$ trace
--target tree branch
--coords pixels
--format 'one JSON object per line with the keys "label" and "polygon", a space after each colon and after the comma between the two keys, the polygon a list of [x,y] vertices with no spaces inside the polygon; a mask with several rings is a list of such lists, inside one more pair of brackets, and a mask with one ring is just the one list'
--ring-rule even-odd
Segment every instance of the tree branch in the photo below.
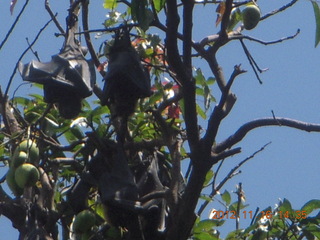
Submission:
{"label": "tree branch", "polygon": [[218,153],[232,147],[234,145],[239,142],[252,130],[256,128],[268,126],[284,126],[301,130],[309,132],[320,132],[320,124],[314,124],[286,118],[261,118],[263,119],[259,119],[251,121],[241,126],[234,134],[230,136],[224,141],[216,145],[215,149],[214,147],[214,152]]}
{"label": "tree branch", "polygon": [[58,21],[56,17],[57,15],[58,14],[53,14],[52,10],[51,9],[49,4],[49,0],[45,0],[45,8],[49,14],[51,18],[54,22],[58,29],[62,35],[65,35],[65,31],[64,30]]}
{"label": "tree branch", "polygon": [[[244,164],[251,159],[255,157],[255,155],[263,151],[270,143],[267,143],[261,148],[257,151],[252,154],[248,157],[243,160],[229,171],[229,172],[217,186],[216,187],[213,181],[212,191],[209,196],[210,199],[214,199],[213,198],[220,190],[226,183],[226,182],[234,176],[235,176],[236,171]],[[201,205],[198,211],[198,215],[201,215],[204,210],[209,203],[210,201],[207,200]],[[240,148],[233,149],[235,153],[237,149],[239,149]],[[218,171],[217,170],[215,178],[216,177],[218,173]],[[227,155],[226,157],[228,157]]]}
{"label": "tree branch", "polygon": [[0,51],[4,45],[13,31],[20,18],[29,2],[29,0],[26,0],[26,1],[21,10],[16,18],[14,22],[8,31],[3,41],[1,42],[0,47]]}
{"label": "tree branch", "polygon": [[206,150],[207,148],[211,149],[212,146],[219,128],[220,124],[223,119],[223,118],[227,116],[231,110],[234,104],[236,99],[235,95],[230,92],[231,87],[236,77],[241,74],[245,72],[246,71],[241,70],[240,65],[234,67],[234,70],[228,82],[224,88],[219,103],[214,109],[208,121],[207,131],[205,135],[202,140],[203,140]]}

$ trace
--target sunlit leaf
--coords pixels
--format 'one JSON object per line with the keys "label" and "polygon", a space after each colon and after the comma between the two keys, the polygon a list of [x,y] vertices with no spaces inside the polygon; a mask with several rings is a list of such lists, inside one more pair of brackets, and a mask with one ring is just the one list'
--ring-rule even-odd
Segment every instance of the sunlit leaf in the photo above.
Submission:
{"label": "sunlit leaf", "polygon": [[165,4],[166,1],[164,0],[153,0],[154,6],[157,12],[160,12],[163,8]]}
{"label": "sunlit leaf", "polygon": [[207,172],[204,184],[202,184],[206,187],[212,179],[214,175],[214,172],[211,170]]}
{"label": "sunlit leaf", "polygon": [[208,231],[212,229],[213,227],[217,227],[223,225],[225,221],[225,220],[206,219],[199,222],[193,229],[195,233],[199,233],[204,231]]}
{"label": "sunlit leaf", "polygon": [[301,211],[306,211],[307,216],[308,215],[315,210],[320,208],[320,200],[313,199],[313,200],[308,201],[301,209]]}
{"label": "sunlit leaf", "polygon": [[284,199],[282,203],[279,207],[279,210],[283,212],[287,212],[288,211],[290,213],[293,211],[292,206],[289,200],[285,198]]}
{"label": "sunlit leaf", "polygon": [[194,233],[193,239],[200,240],[219,240],[219,237],[214,236],[212,233],[208,232],[200,232],[195,234]]}
{"label": "sunlit leaf", "polygon": [[197,114],[198,114],[204,119],[206,119],[207,115],[206,117],[206,114],[201,107],[197,104],[196,106]]}
{"label": "sunlit leaf", "polygon": [[311,2],[313,6],[314,13],[316,22],[316,33],[315,42],[315,46],[316,48],[320,41],[320,8],[319,4],[315,1],[311,1]]}
{"label": "sunlit leaf", "polygon": [[196,71],[195,80],[196,80],[196,84],[203,85],[201,86],[205,85],[205,83],[206,81],[201,69],[199,67]]}
{"label": "sunlit leaf", "polygon": [[104,0],[103,7],[107,9],[113,9],[117,7],[117,2],[119,1],[115,0]]}
{"label": "sunlit leaf", "polygon": [[221,193],[221,195],[222,200],[227,204],[225,205],[229,205],[231,201],[231,195],[230,194],[226,189],[222,195]]}

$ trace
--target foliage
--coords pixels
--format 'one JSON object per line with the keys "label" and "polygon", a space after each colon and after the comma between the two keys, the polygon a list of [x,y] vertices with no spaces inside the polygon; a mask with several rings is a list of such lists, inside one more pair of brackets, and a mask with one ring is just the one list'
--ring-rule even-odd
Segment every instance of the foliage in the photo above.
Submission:
{"label": "foliage", "polygon": [[[97,49],[93,45],[85,22],[83,26],[86,43],[97,70],[103,78],[110,55],[110,47],[115,42],[109,36],[125,27],[131,29],[131,43],[149,74],[152,84],[152,95],[138,101],[135,111],[126,122],[128,133],[124,143],[118,141],[119,130],[110,105],[101,105],[101,86],[94,86],[94,93],[98,100],[82,99],[82,112],[74,119],[64,119],[60,115],[56,104],[47,104],[41,94],[32,93],[25,96],[16,96],[7,100],[6,92],[0,94],[1,114],[4,119],[0,135],[0,159],[8,168],[7,178],[3,178],[0,187],[0,213],[7,217],[19,231],[21,239],[58,239],[59,234],[64,239],[138,239],[135,234],[140,234],[148,239],[183,239],[208,240],[220,239],[220,229],[228,219],[235,220],[235,230],[230,232],[225,239],[319,239],[320,214],[314,214],[320,207],[320,200],[311,200],[299,209],[293,209],[289,200],[284,199],[274,208],[268,207],[262,211],[247,211],[249,205],[245,203],[245,195],[240,183],[235,192],[237,199],[233,200],[229,191],[220,192],[227,181],[237,174],[240,167],[265,148],[258,151],[230,170],[221,183],[216,183],[219,166],[216,173],[211,168],[224,159],[239,153],[241,149],[233,147],[250,131],[261,126],[286,126],[302,130],[320,132],[320,126],[283,118],[260,119],[247,123],[223,142],[216,142],[216,136],[221,123],[232,110],[236,97],[231,88],[237,76],[246,72],[237,65],[227,82],[215,57],[218,50],[232,41],[239,41],[259,81],[259,74],[264,71],[256,63],[243,42],[248,37],[243,34],[242,9],[252,1],[195,1],[134,0],[130,1],[104,0],[103,5],[109,12],[106,19],[101,19],[105,28],[98,30],[100,38],[108,38]],[[34,186],[17,189],[12,174],[15,169],[12,163],[15,151],[25,139],[31,139],[39,150],[39,158],[25,161],[37,167],[40,173],[40,180]],[[216,6],[218,33],[207,37],[198,42],[192,40],[192,16],[194,4],[212,5]],[[86,22],[89,1],[72,1],[70,12],[82,7],[82,19]],[[217,201],[222,204],[223,210],[212,210],[208,220],[201,214],[210,201]],[[196,57],[206,62],[213,73],[206,77],[201,68],[195,68],[192,60]],[[318,3],[312,1],[317,26],[315,46],[320,42],[320,17]],[[127,196],[128,182],[139,189],[139,197]],[[116,187],[113,199],[104,199],[105,188]],[[239,223],[240,217],[252,219],[248,227],[241,229]],[[6,180],[15,197],[3,190],[2,185]],[[199,199],[205,201],[198,212],[199,218],[194,214]],[[206,122],[207,126],[199,128],[198,115]],[[181,161],[188,162],[190,168],[181,170]],[[280,9],[261,18],[260,21],[279,13]],[[281,12],[292,6],[295,0],[281,8]],[[155,34],[149,27],[154,27],[162,34]],[[90,224],[76,220],[90,218]],[[213,94],[213,87],[220,90],[218,95]],[[290,39],[297,35],[281,39],[275,43]],[[211,194],[204,194],[204,189],[211,189]],[[138,229],[131,226],[137,219]],[[11,13],[17,1],[12,0]],[[114,172],[117,165],[120,172]],[[125,158],[119,157],[122,152]],[[87,227],[86,232],[80,231]]]}

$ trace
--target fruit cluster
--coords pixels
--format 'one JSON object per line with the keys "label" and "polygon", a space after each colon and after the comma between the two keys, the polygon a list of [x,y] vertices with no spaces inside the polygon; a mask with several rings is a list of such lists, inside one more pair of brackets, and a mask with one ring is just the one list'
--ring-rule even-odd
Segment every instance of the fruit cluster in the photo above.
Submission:
{"label": "fruit cluster", "polygon": [[30,140],[23,140],[16,148],[11,158],[10,165],[9,169],[6,176],[6,180],[9,187],[12,192],[15,196],[19,196],[23,194],[24,187],[30,187],[34,186],[39,179],[40,175],[38,170],[34,164],[37,163],[39,156],[39,150],[34,141]]}

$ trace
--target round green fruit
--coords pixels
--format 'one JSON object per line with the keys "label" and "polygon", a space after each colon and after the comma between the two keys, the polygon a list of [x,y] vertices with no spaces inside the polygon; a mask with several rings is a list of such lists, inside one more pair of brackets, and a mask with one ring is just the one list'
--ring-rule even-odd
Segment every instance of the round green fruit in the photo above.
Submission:
{"label": "round green fruit", "polygon": [[38,180],[39,180],[40,176],[38,169],[33,165],[29,163],[24,163],[16,169],[15,174],[15,178],[17,185],[21,188],[34,186]]}
{"label": "round green fruit", "polygon": [[83,210],[75,216],[73,223],[72,230],[73,228],[73,232],[81,234],[81,233],[85,233],[89,231],[95,224],[95,214],[92,212],[88,210]]}
{"label": "round green fruit", "polygon": [[39,156],[39,148],[37,147],[35,142],[34,142],[30,139],[29,139],[21,142],[16,149],[15,152],[20,152],[22,151],[27,153],[29,158],[29,162],[35,163],[38,160]]}
{"label": "round green fruit", "polygon": [[23,194],[23,188],[20,188],[17,184],[15,180],[15,169],[11,168],[10,167],[6,175],[6,181],[8,186],[12,192],[15,196],[19,196]]}
{"label": "round green fruit", "polygon": [[248,6],[242,11],[242,16],[244,27],[246,30],[250,30],[256,27],[259,22],[261,14],[260,10],[257,5],[252,4]]}
{"label": "round green fruit", "polygon": [[28,156],[26,152],[20,151],[15,151],[12,157],[12,164],[11,166],[15,168],[19,167],[21,165],[26,162],[27,162]]}

